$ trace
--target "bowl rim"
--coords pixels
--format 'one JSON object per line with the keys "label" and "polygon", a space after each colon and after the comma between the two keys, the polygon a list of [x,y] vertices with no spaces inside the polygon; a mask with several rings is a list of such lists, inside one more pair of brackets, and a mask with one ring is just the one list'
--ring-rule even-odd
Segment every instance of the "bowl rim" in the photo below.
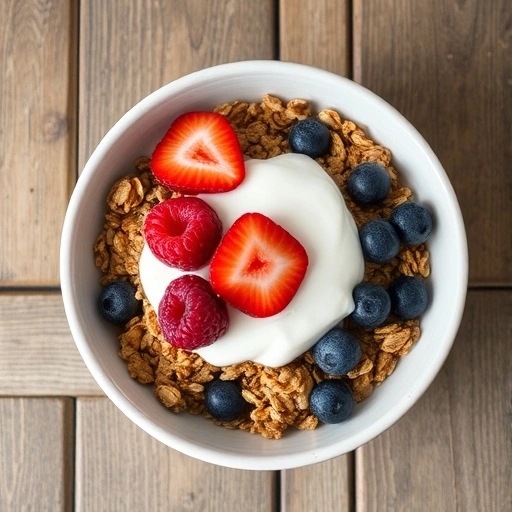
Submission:
{"label": "bowl rim", "polygon": [[[290,62],[267,60],[250,60],[217,65],[185,75],[154,91],[139,102],[120,118],[102,139],[88,160],[76,184],[69,202],[62,230],[60,253],[60,273],[62,296],[65,312],[74,341],[90,373],[107,396],[125,415],[146,432],[166,445],[183,453],[203,461],[237,469],[256,470],[273,470],[288,469],[321,462],[352,451],[378,436],[399,420],[425,392],[435,378],[445,361],[451,349],[461,321],[466,297],[468,273],[468,257],[466,235],[462,216],[454,190],[436,155],[414,126],[397,110],[373,92],[351,80],[328,71],[307,65]],[[313,73],[322,81],[336,82],[363,93],[408,130],[417,142],[424,156],[436,170],[437,175],[450,200],[457,229],[452,245],[461,256],[458,279],[459,284],[452,302],[458,307],[445,327],[446,342],[436,353],[437,357],[430,364],[430,371],[418,378],[416,385],[406,397],[394,405],[393,414],[387,413],[369,428],[351,437],[350,442],[346,442],[343,449],[328,447],[312,452],[258,456],[246,454],[226,454],[222,450],[198,445],[186,439],[179,438],[156,424],[132,403],[101,368],[87,341],[87,336],[79,322],[74,297],[72,268],[69,264],[72,254],[73,228],[83,192],[91,180],[95,169],[124,130],[135,122],[165,98],[201,80],[221,79],[227,75],[250,75],[257,71],[304,76]]]}

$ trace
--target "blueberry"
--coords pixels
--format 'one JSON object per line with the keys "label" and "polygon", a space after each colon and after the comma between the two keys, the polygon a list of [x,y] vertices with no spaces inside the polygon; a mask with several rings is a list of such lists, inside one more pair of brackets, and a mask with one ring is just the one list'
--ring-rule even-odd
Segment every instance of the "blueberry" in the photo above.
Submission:
{"label": "blueberry", "polygon": [[374,328],[382,324],[387,318],[391,309],[391,301],[388,292],[382,286],[372,283],[361,283],[354,288],[353,292],[353,296],[355,304],[355,308],[351,315],[352,320],[360,326],[368,328]]}
{"label": "blueberry", "polygon": [[411,201],[407,201],[396,207],[392,212],[390,218],[390,222],[394,227],[402,242],[407,245],[415,245],[425,242],[431,233],[433,225],[432,217],[428,209],[423,206]]}
{"label": "blueberry", "polygon": [[392,225],[387,220],[377,219],[369,222],[360,229],[359,235],[363,253],[365,260],[376,263],[384,263],[392,259],[398,254],[400,247],[400,241],[398,236]]}
{"label": "blueberry", "polygon": [[427,289],[423,281],[413,277],[403,276],[394,281],[390,286],[388,291],[391,301],[391,308],[394,314],[405,320],[415,318],[421,315],[427,308],[429,298]]}
{"label": "blueberry", "polygon": [[340,328],[334,328],[320,338],[313,348],[313,356],[318,366],[325,372],[332,375],[345,375],[355,367],[361,358],[362,353],[359,342],[355,336],[348,332]]}
{"label": "blueberry", "polygon": [[132,284],[126,281],[117,281],[109,284],[103,288],[98,300],[98,307],[103,316],[110,322],[116,325],[123,325],[130,321],[135,316],[141,312],[141,302],[135,298],[136,289]]}
{"label": "blueberry", "polygon": [[333,424],[339,423],[348,418],[353,408],[354,402],[353,396],[351,390],[344,382],[334,379],[320,381],[313,389],[309,397],[311,411],[321,422]]}
{"label": "blueberry", "polygon": [[391,180],[388,172],[384,166],[376,162],[366,162],[359,165],[352,171],[347,180],[347,191],[350,197],[357,203],[366,205],[379,203],[385,199],[390,192]]}
{"label": "blueberry", "polygon": [[319,157],[327,153],[330,141],[330,134],[328,128],[318,120],[314,118],[307,118],[297,123],[292,129],[289,136],[289,144],[292,152],[304,154],[313,158]]}
{"label": "blueberry", "polygon": [[246,402],[242,396],[240,387],[237,382],[232,381],[214,380],[205,388],[205,407],[207,412],[217,420],[227,422],[237,419],[241,414]]}

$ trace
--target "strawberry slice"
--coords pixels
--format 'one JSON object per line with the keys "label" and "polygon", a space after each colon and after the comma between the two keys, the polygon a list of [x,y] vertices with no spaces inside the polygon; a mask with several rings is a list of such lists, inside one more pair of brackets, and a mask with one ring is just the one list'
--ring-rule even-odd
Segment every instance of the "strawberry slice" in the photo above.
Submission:
{"label": "strawberry slice", "polygon": [[308,256],[302,245],[287,231],[265,215],[258,213],[246,213],[236,220],[224,236],[215,252],[210,265],[210,280],[213,290],[223,299],[234,307],[251,316],[261,318],[272,316],[280,312],[288,305],[295,295],[305,275],[308,264]]}
{"label": "strawberry slice", "polygon": [[190,194],[226,192],[237,187],[245,177],[245,169],[243,157],[235,131],[226,119],[218,113],[198,111],[186,113],[175,120],[163,138],[156,147],[152,155],[151,168],[156,178],[172,190]]}

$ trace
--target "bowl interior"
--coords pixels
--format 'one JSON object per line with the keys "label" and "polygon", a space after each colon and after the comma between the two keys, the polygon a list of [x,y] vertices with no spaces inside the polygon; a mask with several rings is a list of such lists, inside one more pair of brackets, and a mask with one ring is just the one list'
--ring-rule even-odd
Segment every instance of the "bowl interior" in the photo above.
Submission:
{"label": "bowl interior", "polygon": [[[74,339],[91,373],[112,401],[139,426],[168,446],[205,461],[242,469],[279,469],[295,467],[325,460],[352,450],[383,432],[409,409],[430,384],[446,358],[455,336],[463,309],[467,278],[467,250],[461,215],[453,190],[437,158],[415,129],[395,110],[380,98],[353,82],[327,72],[296,64],[267,61],[250,61],[219,66],[198,72],[175,81],[152,94],[127,113],[104,138],[88,162],[78,182],[70,202],[63,230],[61,253],[61,279],[64,304]],[[131,172],[133,160],[140,155],[150,155],[155,145],[176,116],[191,110],[209,110],[221,103],[234,100],[259,101],[266,92],[285,99],[302,98],[311,101],[313,109],[333,108],[365,129],[372,138],[392,151],[393,161],[404,183],[411,187],[417,200],[427,205],[434,214],[435,228],[428,244],[431,255],[432,276],[429,280],[431,303],[422,320],[422,337],[407,356],[400,361],[394,373],[367,400],[357,405],[351,417],[340,425],[324,425],[313,431],[288,430],[280,441],[269,441],[257,436],[218,427],[201,417],[171,413],[154,397],[152,386],[143,386],[130,378],[124,362],[118,356],[117,331],[102,319],[96,309],[96,298],[100,291],[98,270],[94,266],[92,247],[102,227],[106,196],[115,179]]]}

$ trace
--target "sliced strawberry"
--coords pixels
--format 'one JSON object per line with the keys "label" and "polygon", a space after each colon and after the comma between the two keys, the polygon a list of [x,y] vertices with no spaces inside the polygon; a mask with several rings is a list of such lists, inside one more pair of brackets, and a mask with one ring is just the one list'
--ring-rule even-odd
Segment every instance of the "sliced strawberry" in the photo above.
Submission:
{"label": "sliced strawberry", "polygon": [[280,312],[288,305],[295,295],[305,275],[308,264],[308,256],[302,245],[286,230],[266,216],[259,213],[246,213],[239,218],[225,234],[212,259],[210,269],[210,280],[213,290],[223,299],[234,307],[251,316],[260,318],[272,316]]}
{"label": "sliced strawberry", "polygon": [[217,113],[200,111],[187,113],[177,118],[154,150],[151,161],[151,168],[155,176],[159,181],[173,190],[191,194],[225,192],[236,188],[245,177],[245,169],[243,157],[235,131],[224,117]]}

